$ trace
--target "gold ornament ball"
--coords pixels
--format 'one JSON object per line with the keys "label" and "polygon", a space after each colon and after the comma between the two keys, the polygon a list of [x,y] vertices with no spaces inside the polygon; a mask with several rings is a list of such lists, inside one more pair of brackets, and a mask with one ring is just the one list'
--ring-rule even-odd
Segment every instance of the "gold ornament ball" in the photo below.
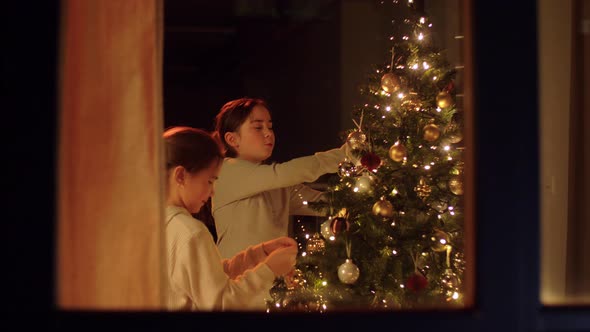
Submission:
{"label": "gold ornament ball", "polygon": [[352,149],[362,149],[364,146],[367,140],[367,136],[362,132],[357,130],[358,131],[354,131],[349,134],[347,140],[350,145]]}
{"label": "gold ornament ball", "polygon": [[419,111],[422,106],[422,104],[417,97],[416,97],[412,95],[407,95],[401,103],[401,107],[406,110],[413,111]]}
{"label": "gold ornament ball", "polygon": [[387,200],[383,198],[382,198],[374,204],[372,208],[372,210],[373,214],[378,216],[385,217],[392,217],[394,213],[394,209],[392,204]]}
{"label": "gold ornament ball", "polygon": [[407,151],[406,147],[402,144],[398,142],[391,146],[389,150],[389,156],[393,161],[400,162],[404,160],[404,159],[407,155]]}
{"label": "gold ornament ball", "polygon": [[442,92],[439,92],[436,98],[436,102],[438,107],[442,108],[446,108],[452,105],[453,101],[452,97],[449,93],[445,91],[440,91]]}
{"label": "gold ornament ball", "polygon": [[389,72],[382,76],[381,81],[381,86],[383,90],[389,93],[393,93],[400,89],[401,85],[401,81],[399,77],[393,73]]}
{"label": "gold ornament ball", "polygon": [[423,129],[424,133],[423,138],[427,141],[432,142],[437,140],[440,136],[440,130],[437,125],[433,124],[427,124]]}
{"label": "gold ornament ball", "polygon": [[464,191],[463,186],[463,182],[460,176],[452,176],[449,180],[448,185],[449,189],[453,194],[458,195],[462,195]]}
{"label": "gold ornament ball", "polygon": [[461,140],[462,142],[463,137],[462,133],[460,131],[456,131],[458,132],[453,133],[448,136],[450,143],[455,144],[460,142]]}

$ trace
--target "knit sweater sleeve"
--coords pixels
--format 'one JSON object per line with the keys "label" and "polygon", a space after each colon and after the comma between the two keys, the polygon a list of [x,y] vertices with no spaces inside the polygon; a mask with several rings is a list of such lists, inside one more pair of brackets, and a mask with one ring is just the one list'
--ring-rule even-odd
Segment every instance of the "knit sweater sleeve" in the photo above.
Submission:
{"label": "knit sweater sleeve", "polygon": [[349,154],[349,144],[344,144],[339,148],[317,153],[313,155],[298,158],[282,163],[275,163],[270,165],[256,164],[241,160],[229,158],[225,160],[216,183],[216,194],[213,198],[213,208],[216,209],[235,201],[269,190],[286,187],[305,182],[312,182],[324,174],[337,172],[339,163]]}
{"label": "knit sweater sleeve", "polygon": [[174,248],[175,263],[170,273],[171,284],[175,289],[187,295],[199,310],[209,311],[214,310],[242,310],[258,306],[253,300],[258,299],[260,295],[270,289],[275,278],[274,274],[265,263],[260,263],[230,278],[225,272],[221,257],[210,235],[205,232],[196,232],[186,242]]}
{"label": "knit sweater sleeve", "polygon": [[230,259],[223,260],[223,266],[226,273],[230,278],[234,278],[238,276],[248,269],[252,268],[264,260],[267,256],[262,248],[262,244],[259,244],[255,246],[250,246],[246,249],[241,251]]}

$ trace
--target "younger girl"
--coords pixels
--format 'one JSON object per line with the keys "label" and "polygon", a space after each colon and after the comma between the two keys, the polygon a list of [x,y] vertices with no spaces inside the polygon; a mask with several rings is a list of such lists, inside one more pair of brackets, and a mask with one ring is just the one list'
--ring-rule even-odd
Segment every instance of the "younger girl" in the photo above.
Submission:
{"label": "younger girl", "polygon": [[229,257],[251,245],[277,237],[288,235],[289,215],[319,215],[316,211],[307,208],[306,202],[318,200],[323,192],[314,190],[301,183],[314,181],[324,174],[337,172],[339,163],[348,156],[348,143],[339,148],[308,156],[297,158],[284,163],[263,164],[271,156],[275,143],[272,121],[267,105],[262,99],[242,98],[225,103],[216,117],[216,138],[223,144],[227,158],[223,162],[217,187],[217,195],[212,198],[213,216],[215,217],[218,240],[218,247],[223,257]]}
{"label": "younger girl", "polygon": [[166,230],[167,272],[169,283],[167,306],[168,310],[218,310],[222,311],[251,310],[265,305],[259,302],[272,286],[275,277],[287,275],[293,270],[297,253],[296,241],[287,237],[280,237],[252,246],[245,248],[230,259],[223,260],[207,227],[191,215],[197,213],[214,193],[214,183],[218,176],[223,155],[217,143],[209,134],[202,130],[186,127],[175,127],[164,132],[166,169],[167,177],[165,223]]}

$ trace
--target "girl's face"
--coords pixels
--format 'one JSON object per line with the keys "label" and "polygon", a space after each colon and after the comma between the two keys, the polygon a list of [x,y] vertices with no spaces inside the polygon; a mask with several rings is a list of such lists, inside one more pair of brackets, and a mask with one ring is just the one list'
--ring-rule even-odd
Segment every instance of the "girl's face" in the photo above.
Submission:
{"label": "girl's face", "polygon": [[271,156],[275,142],[275,138],[273,130],[272,120],[269,112],[264,106],[258,105],[253,108],[249,116],[243,124],[238,129],[235,142],[233,146],[237,152],[239,158],[247,160],[252,162],[259,163],[267,159]]}
{"label": "girl's face", "polygon": [[210,166],[195,173],[191,173],[184,171],[184,176],[182,180],[182,185],[180,191],[180,198],[184,207],[192,214],[197,213],[210,197],[214,195],[214,184],[218,177],[221,165],[220,160],[214,160],[210,165]]}

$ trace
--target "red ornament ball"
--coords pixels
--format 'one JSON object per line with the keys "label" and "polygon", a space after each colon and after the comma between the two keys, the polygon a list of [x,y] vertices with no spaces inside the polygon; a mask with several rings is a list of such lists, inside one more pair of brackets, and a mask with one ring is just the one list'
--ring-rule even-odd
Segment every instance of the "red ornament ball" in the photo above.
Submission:
{"label": "red ornament ball", "polygon": [[378,169],[381,165],[382,161],[378,155],[372,152],[367,152],[362,156],[361,160],[361,164],[369,170],[372,171]]}
{"label": "red ornament ball", "polygon": [[416,272],[410,276],[407,280],[406,283],[406,287],[411,290],[415,292],[421,291],[422,290],[426,288],[428,284],[428,281],[426,277],[420,273]]}
{"label": "red ornament ball", "polygon": [[349,230],[350,225],[347,219],[343,217],[337,217],[332,220],[331,224],[331,228],[332,232],[336,235],[340,235],[344,232]]}

